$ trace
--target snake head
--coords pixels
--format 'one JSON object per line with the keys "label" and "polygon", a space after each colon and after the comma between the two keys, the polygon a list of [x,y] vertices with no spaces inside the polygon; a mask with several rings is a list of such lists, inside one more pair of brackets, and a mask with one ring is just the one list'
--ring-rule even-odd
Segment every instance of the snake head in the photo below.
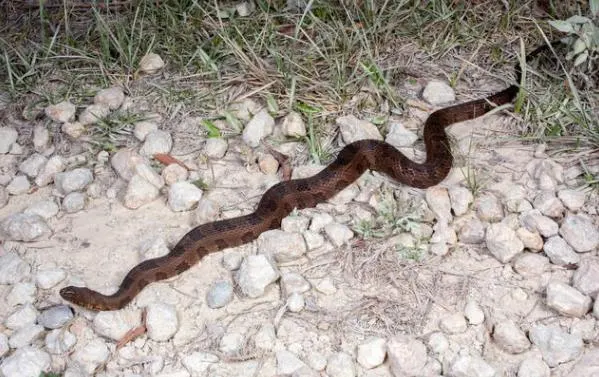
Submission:
{"label": "snake head", "polygon": [[60,296],[64,299],[74,304],[85,307],[89,307],[86,300],[83,298],[93,292],[87,288],[83,287],[68,286],[63,288],[59,292]]}

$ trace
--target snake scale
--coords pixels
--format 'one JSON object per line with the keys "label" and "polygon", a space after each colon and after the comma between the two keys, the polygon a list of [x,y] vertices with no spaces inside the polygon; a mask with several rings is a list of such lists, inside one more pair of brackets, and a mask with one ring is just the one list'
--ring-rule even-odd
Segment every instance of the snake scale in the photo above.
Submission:
{"label": "snake scale", "polygon": [[[396,181],[418,188],[425,188],[438,184],[446,177],[452,166],[453,158],[445,128],[455,123],[479,117],[496,107],[511,102],[520,90],[516,84],[482,99],[475,100],[437,110],[428,117],[424,124],[423,137],[426,149],[426,160],[420,164],[412,161],[388,143],[376,140],[362,140],[346,145],[331,164],[312,177],[281,182],[273,186],[265,192],[254,212],[250,214],[200,225],[188,232],[167,255],[144,261],[130,270],[114,294],[106,295],[84,287],[68,286],[60,290],[60,295],[65,299],[82,307],[95,310],[116,310],[124,307],[148,284],[180,274],[196,264],[206,255],[217,251],[247,243],[255,239],[264,231],[280,227],[281,221],[295,208],[300,209],[312,207],[332,197],[356,180],[368,169],[384,173]],[[521,75],[520,64],[515,64],[516,82],[520,83]],[[541,46],[528,55],[527,60],[546,48]]]}

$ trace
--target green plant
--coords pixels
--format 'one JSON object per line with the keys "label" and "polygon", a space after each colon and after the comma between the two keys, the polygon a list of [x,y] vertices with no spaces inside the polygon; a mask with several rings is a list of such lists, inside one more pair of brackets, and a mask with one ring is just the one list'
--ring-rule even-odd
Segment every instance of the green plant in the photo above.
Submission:
{"label": "green plant", "polygon": [[552,20],[547,22],[552,26],[559,31],[569,34],[564,41],[569,44],[570,50],[566,57],[569,61],[573,59],[574,66],[579,66],[586,62],[587,64],[586,68],[588,72],[593,71],[595,62],[599,54],[599,25],[596,24],[599,17],[599,0],[589,0],[590,14],[590,18],[579,15],[572,16],[565,20]]}
{"label": "green plant", "polygon": [[405,246],[396,245],[396,250],[401,258],[404,259],[413,261],[418,262],[422,260],[426,253],[426,245],[419,243],[411,247]]}

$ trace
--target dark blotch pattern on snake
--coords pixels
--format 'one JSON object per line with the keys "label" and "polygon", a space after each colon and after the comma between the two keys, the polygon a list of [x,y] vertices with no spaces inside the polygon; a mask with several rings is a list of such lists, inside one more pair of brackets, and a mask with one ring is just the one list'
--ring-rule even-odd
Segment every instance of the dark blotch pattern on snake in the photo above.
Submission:
{"label": "dark blotch pattern on snake", "polygon": [[[424,125],[423,137],[426,148],[426,160],[422,163],[413,162],[389,144],[376,140],[362,140],[346,145],[331,164],[313,177],[280,182],[266,191],[254,212],[247,215],[200,225],[186,234],[168,255],[142,262],[133,268],[125,277],[116,293],[107,295],[82,287],[69,286],[62,289],[59,294],[65,299],[85,308],[99,310],[115,310],[124,307],[148,284],[180,274],[196,264],[206,255],[213,252],[247,243],[255,239],[264,231],[280,227],[281,220],[289,214],[294,207],[300,209],[311,207],[330,198],[356,180],[368,169],[382,172],[397,181],[418,188],[426,188],[437,184],[445,178],[452,167],[453,159],[445,128],[455,123],[479,117],[495,107],[512,101],[519,89],[517,85],[513,85],[486,98],[472,101],[437,110],[430,115]],[[516,64],[517,83],[521,77],[520,67]],[[541,51],[543,47],[531,52],[529,58]]]}

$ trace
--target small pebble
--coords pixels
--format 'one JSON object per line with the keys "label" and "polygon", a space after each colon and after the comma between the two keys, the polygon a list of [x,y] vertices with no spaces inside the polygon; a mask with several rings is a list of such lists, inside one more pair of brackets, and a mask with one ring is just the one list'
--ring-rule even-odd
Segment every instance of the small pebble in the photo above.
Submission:
{"label": "small pebble", "polygon": [[213,283],[209,290],[208,289],[206,300],[209,307],[214,309],[223,307],[227,305],[233,298],[233,285],[228,281],[224,280]]}
{"label": "small pebble", "polygon": [[71,192],[64,197],[62,203],[62,209],[67,213],[73,213],[81,211],[85,208],[86,198],[86,194],[79,192]]}
{"label": "small pebble", "polygon": [[305,305],[305,301],[303,295],[299,293],[293,293],[288,297],[287,301],[287,305],[290,312],[297,313],[303,310],[303,309]]}
{"label": "small pebble", "polygon": [[65,305],[57,305],[44,310],[37,318],[37,322],[44,327],[48,329],[59,329],[71,320],[73,319],[73,311],[69,306]]}
{"label": "small pebble", "polygon": [[153,340],[163,342],[172,338],[179,328],[179,321],[176,308],[172,305],[161,303],[152,303],[147,308],[146,326],[147,328],[148,337]]}

